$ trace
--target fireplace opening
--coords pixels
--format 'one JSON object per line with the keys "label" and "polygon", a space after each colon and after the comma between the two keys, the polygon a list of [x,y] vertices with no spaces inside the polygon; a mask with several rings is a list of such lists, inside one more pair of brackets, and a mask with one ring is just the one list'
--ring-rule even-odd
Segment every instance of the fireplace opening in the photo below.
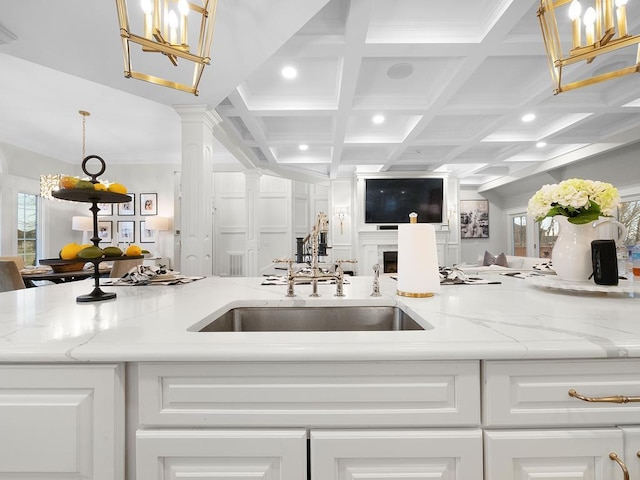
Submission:
{"label": "fireplace opening", "polygon": [[383,273],[397,273],[397,259],[398,251],[387,251],[383,253]]}

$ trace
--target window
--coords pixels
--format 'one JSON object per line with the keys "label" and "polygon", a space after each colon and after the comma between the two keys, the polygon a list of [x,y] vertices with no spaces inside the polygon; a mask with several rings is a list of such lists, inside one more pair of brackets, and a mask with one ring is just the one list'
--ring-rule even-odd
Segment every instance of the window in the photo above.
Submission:
{"label": "window", "polygon": [[538,234],[539,256],[541,258],[546,258],[550,259],[553,247],[557,238],[559,231],[558,225],[556,221],[548,217],[539,222]]}
{"label": "window", "polygon": [[25,265],[36,265],[37,239],[37,196],[32,194],[18,193],[18,200],[17,204],[18,208],[17,223],[17,251],[18,255],[23,257]]}
{"label": "window", "polygon": [[512,217],[513,252],[513,255],[518,256],[527,256],[527,219],[526,215],[519,215]]}
{"label": "window", "polygon": [[634,201],[621,202],[618,208],[618,219],[628,230],[627,236],[625,239],[625,245],[635,245],[640,243],[640,200],[632,200]]}

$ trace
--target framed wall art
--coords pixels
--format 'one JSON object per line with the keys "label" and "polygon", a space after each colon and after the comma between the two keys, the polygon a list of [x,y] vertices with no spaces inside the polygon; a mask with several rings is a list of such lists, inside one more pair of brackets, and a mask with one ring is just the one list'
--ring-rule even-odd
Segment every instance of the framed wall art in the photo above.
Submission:
{"label": "framed wall art", "polygon": [[117,221],[118,231],[118,243],[135,243],[135,221]]}
{"label": "framed wall art", "polygon": [[142,193],[139,195],[140,211],[140,216],[153,215],[157,215],[157,193]]}
{"label": "framed wall art", "polygon": [[131,202],[118,203],[118,215],[123,216],[135,216],[135,194],[131,193],[126,194],[131,198]]}
{"label": "framed wall art", "polygon": [[158,193],[140,193],[140,215],[158,215]]}
{"label": "framed wall art", "polygon": [[139,233],[140,243],[156,243],[157,230],[147,229],[145,225],[147,223],[144,221],[139,221],[139,227],[140,231]]}
{"label": "framed wall art", "polygon": [[111,203],[98,203],[97,205],[100,210],[97,213],[98,216],[112,216],[113,214],[113,204]]}
{"label": "framed wall art", "polygon": [[489,204],[488,200],[460,200],[460,231],[462,239],[469,238],[489,238]]}
{"label": "framed wall art", "polygon": [[100,238],[100,242],[109,243],[113,240],[112,231],[112,221],[98,221],[98,237]]}

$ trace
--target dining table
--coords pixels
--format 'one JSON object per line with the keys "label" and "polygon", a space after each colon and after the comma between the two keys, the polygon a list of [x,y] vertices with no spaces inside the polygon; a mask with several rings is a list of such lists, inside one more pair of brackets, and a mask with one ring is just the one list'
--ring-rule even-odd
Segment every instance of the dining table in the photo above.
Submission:
{"label": "dining table", "polygon": [[60,272],[55,272],[50,269],[24,269],[20,272],[26,287],[29,288],[39,286],[33,282],[40,281],[49,281],[56,284],[81,280],[94,276],[92,270],[83,270]]}

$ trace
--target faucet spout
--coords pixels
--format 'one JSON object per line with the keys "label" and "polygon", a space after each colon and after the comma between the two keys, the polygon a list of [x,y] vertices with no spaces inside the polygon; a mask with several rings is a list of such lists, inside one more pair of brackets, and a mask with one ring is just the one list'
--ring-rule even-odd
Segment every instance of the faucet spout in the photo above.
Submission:
{"label": "faucet spout", "polygon": [[321,271],[319,258],[321,254],[320,249],[320,236],[327,233],[328,229],[328,224],[327,215],[322,212],[320,212],[310,234],[305,238],[304,243],[306,243],[307,237],[311,242],[311,253],[310,272],[295,272],[293,268],[293,259],[277,259],[273,262],[284,262],[288,263],[287,278],[287,297],[295,297],[294,290],[295,283],[310,282],[312,285],[312,290],[311,297],[319,297],[318,288],[318,280],[333,279],[336,281],[336,296],[343,296],[344,272],[342,269],[342,263],[357,263],[353,260],[337,260],[335,273],[326,273]]}

